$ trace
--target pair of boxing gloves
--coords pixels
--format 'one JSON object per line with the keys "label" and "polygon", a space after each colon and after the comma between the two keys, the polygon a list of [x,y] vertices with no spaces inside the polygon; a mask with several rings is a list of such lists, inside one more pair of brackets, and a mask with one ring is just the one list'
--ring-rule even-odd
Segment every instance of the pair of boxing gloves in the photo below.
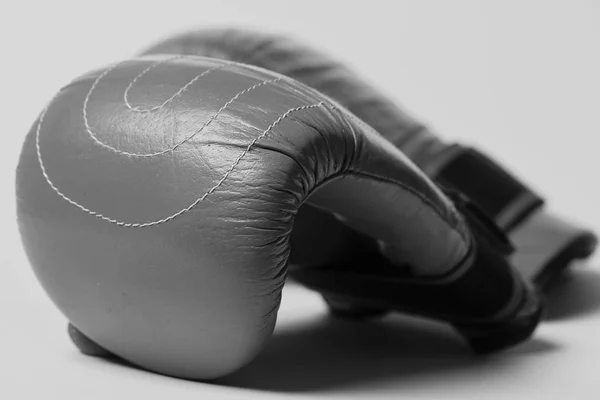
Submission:
{"label": "pair of boxing gloves", "polygon": [[334,313],[351,317],[373,317],[391,311],[410,313],[451,323],[477,353],[499,350],[527,339],[539,323],[542,308],[537,289],[573,259],[589,256],[597,243],[594,234],[544,210],[543,200],[492,160],[474,149],[445,143],[339,63],[284,38],[236,30],[206,30],[179,36],[150,48],[143,55],[81,76],[60,90],[41,113],[25,140],[17,172],[18,220],[24,247],[40,283],[68,319],[70,336],[83,353],[119,357],[148,370],[190,379],[211,379],[231,373],[254,359],[273,331],[286,275],[323,295]]}

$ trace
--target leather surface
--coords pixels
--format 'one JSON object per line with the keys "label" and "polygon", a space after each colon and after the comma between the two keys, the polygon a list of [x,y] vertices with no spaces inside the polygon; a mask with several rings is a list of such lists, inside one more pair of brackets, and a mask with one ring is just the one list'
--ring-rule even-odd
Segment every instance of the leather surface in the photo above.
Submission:
{"label": "leather surface", "polygon": [[[156,44],[146,50],[143,54],[179,54],[202,55],[252,64],[275,71],[298,80],[320,91],[336,100],[400,149],[429,176],[436,177],[441,163],[453,153],[452,146],[445,143],[424,125],[380,93],[347,67],[328,56],[288,38],[272,34],[236,29],[201,29],[182,34]],[[545,273],[550,266],[550,259],[561,258],[566,265],[574,258],[585,258],[593,252],[595,237],[589,230],[572,224],[567,218],[538,209],[529,211],[533,216],[515,229],[507,230],[517,250],[510,262],[524,275],[534,277]],[[338,224],[317,210],[306,207],[302,211],[306,216],[306,222],[295,233],[297,246],[293,249],[292,262],[300,264],[335,263],[351,262],[374,246]],[[565,258],[565,244],[583,240],[587,242],[586,250],[576,254],[572,252]],[[322,237],[316,239],[307,228],[318,224]],[[537,221],[546,216],[550,219],[541,228],[530,221]],[[509,222],[500,215],[495,222],[502,226]],[[531,246],[531,242],[545,242],[544,246]],[[507,193],[496,193],[495,197],[504,197]],[[373,254],[369,257],[372,263],[378,255]],[[512,207],[522,208],[523,204],[511,204]],[[325,247],[323,237],[331,244]]]}
{"label": "leather surface", "polygon": [[242,29],[201,29],[176,36],[156,44],[145,50],[142,54],[181,54],[211,57],[254,65],[275,71],[304,83],[333,98],[403,151],[410,159],[427,172],[427,167],[439,157],[448,146],[427,127],[362,79],[345,65],[318,51],[284,36]]}
{"label": "leather surface", "polygon": [[[285,37],[253,31],[233,29],[203,29],[180,35],[159,43],[146,50],[144,54],[161,54],[205,56],[244,63],[268,69],[300,81],[339,102],[361,120],[366,122],[380,134],[395,145],[421,168],[427,167],[437,156],[448,148],[422,124],[357,77],[350,69],[321,53]],[[290,263],[298,265],[321,265],[354,262],[360,258],[370,265],[376,265],[382,251],[393,259],[395,251],[385,244],[371,240],[342,225],[328,214],[312,207],[304,207],[299,211],[302,218],[293,233],[294,242]]]}
{"label": "leather surface", "polygon": [[[332,100],[293,80],[262,69],[207,58],[158,55],[134,59],[79,77],[61,90],[33,126],[24,144],[17,172],[18,220],[25,248],[41,284],[72,324],[102,348],[144,368],[185,378],[208,379],[227,374],[251,361],[271,333],[275,322],[296,225],[319,236],[318,226],[303,223],[303,203],[386,247],[386,255],[399,267],[409,264],[415,274],[436,275],[455,267],[469,251],[470,235],[453,205],[403,153]],[[318,251],[315,256],[331,257]]]}

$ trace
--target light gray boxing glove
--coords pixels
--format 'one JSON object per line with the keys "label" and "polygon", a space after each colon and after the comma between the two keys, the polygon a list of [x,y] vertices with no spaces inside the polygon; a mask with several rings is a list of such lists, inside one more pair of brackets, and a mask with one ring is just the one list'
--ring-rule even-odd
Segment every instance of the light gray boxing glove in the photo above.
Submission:
{"label": "light gray boxing glove", "polygon": [[496,350],[526,340],[536,327],[542,309],[534,293],[508,263],[509,246],[500,233],[462,197],[444,193],[396,147],[341,106],[308,86],[273,72],[216,59],[159,55],[132,59],[112,67],[83,75],[63,88],[41,114],[25,140],[17,171],[18,221],[26,252],[44,289],[72,324],[71,332],[83,351],[120,357],[146,369],[184,378],[209,379],[225,375],[248,363],[260,351],[273,330],[291,251],[296,245],[295,227],[302,226],[304,234],[318,233],[321,227],[302,215],[307,205],[327,215],[357,236],[356,248],[349,250],[346,242],[324,244],[332,250],[314,253],[314,263],[321,265],[337,251],[353,255],[378,254],[378,262],[362,272],[351,266],[307,271],[305,281],[339,296],[356,296],[452,323],[477,351]]}

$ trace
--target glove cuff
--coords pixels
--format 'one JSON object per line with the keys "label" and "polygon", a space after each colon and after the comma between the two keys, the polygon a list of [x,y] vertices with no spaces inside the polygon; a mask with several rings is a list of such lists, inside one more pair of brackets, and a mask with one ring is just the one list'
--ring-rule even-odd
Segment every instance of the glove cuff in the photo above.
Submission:
{"label": "glove cuff", "polygon": [[590,256],[595,250],[599,240],[592,232],[581,227],[556,214],[545,209],[533,213],[525,220],[510,232],[510,237],[516,249],[511,258],[512,265],[529,281],[534,283],[538,288],[542,289],[573,261],[577,259],[584,259]]}
{"label": "glove cuff", "polygon": [[539,287],[544,285],[575,259],[586,258],[592,254],[597,244],[597,238],[593,233],[545,209],[543,199],[527,186],[487,156],[475,149],[456,144],[449,147],[424,169],[442,186],[457,191],[466,196],[495,221],[496,225],[508,235],[516,250],[511,259],[512,264],[523,275]]}

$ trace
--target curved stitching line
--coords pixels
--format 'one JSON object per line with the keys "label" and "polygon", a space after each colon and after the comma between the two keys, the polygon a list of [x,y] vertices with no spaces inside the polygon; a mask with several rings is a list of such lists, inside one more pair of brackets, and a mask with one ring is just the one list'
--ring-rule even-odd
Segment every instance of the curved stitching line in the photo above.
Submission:
{"label": "curved stitching line", "polygon": [[[89,209],[70,199],[55,186],[49,177],[43,163],[39,146],[39,135],[42,122],[51,103],[45,108],[40,118],[36,132],[36,148],[43,175],[53,190],[71,204],[92,215],[118,225],[129,227],[143,227],[156,225],[168,221],[189,210],[215,191],[223,183],[245,155],[249,152],[256,142],[266,135],[276,125],[293,112],[309,108],[322,106],[327,103],[323,101],[316,104],[294,108],[289,110],[281,116],[260,135],[250,143],[246,149],[234,162],[218,183],[202,196],[189,206],[170,216],[160,220],[144,223],[127,223],[110,218]],[[85,98],[83,108],[83,117],[86,130],[93,140],[100,145],[109,149],[116,153],[136,157],[151,157],[173,151],[199,133],[211,123],[232,103],[242,95],[263,85],[276,82],[282,79],[281,77],[263,81],[241,91],[229,100],[194,133],[176,144],[172,148],[157,152],[143,154],[126,152],[99,141],[91,129],[87,117],[87,106],[92,93],[101,80],[109,73],[123,63],[117,63],[106,70],[97,77],[90,88]],[[127,87],[124,94],[124,100],[128,108],[133,111],[144,113],[155,111],[165,106],[186,90],[201,77],[216,69],[225,67],[233,63],[228,63],[215,67],[206,70],[191,80],[163,103],[150,109],[143,109],[132,107],[128,100],[128,92],[138,80],[154,68],[161,64],[184,57],[183,55],[177,55],[155,63],[146,68],[134,78]],[[462,232],[454,227],[442,214],[436,206],[415,189],[401,183],[378,176],[370,176],[381,179],[407,189],[427,204],[462,237]],[[374,129],[352,114],[350,118],[366,129]],[[328,104],[330,109],[340,111],[334,105]]]}
{"label": "curved stitching line", "polygon": [[132,105],[129,100],[129,92],[137,81],[157,66],[180,58],[184,58],[184,55],[176,55],[176,56],[158,61],[149,66],[136,76],[133,79],[126,88],[123,97],[124,102],[127,108],[134,112],[143,113],[150,113],[158,110],[164,107],[179,96],[198,80],[202,77],[217,69],[222,68],[231,64],[230,62],[207,69],[193,78],[182,87],[173,95],[166,100],[161,104],[148,108],[137,107]]}
{"label": "curved stitching line", "polygon": [[52,100],[45,108],[40,116],[36,130],[36,151],[39,164],[43,175],[46,181],[49,185],[59,196],[72,205],[89,214],[95,217],[114,224],[124,227],[141,228],[153,226],[167,222],[189,211],[198,204],[203,201],[211,194],[215,192],[225,181],[245,156],[259,140],[265,137],[278,124],[293,113],[299,111],[323,106],[324,102],[302,106],[290,109],[280,116],[263,131],[260,135],[256,137],[236,159],[220,180],[203,195],[188,206],[173,214],[161,219],[149,222],[141,223],[135,223],[120,221],[116,219],[108,217],[95,211],[91,210],[65,195],[54,183],[50,178],[45,167],[41,153],[39,140],[42,123],[52,102]]}
{"label": "curved stitching line", "polygon": [[[111,71],[115,69],[121,63],[118,63],[109,68],[99,75],[93,83],[84,100],[82,113],[85,129],[88,134],[95,143],[117,154],[133,157],[153,157],[168,153],[173,151],[180,146],[190,140],[199,133],[207,126],[228,106],[240,96],[245,93],[258,87],[271,82],[269,81],[264,81],[251,87],[246,89],[235,96],[203,125],[200,129],[196,131],[191,135],[185,138],[170,148],[152,153],[134,153],[121,150],[99,140],[90,126],[87,114],[87,108],[91,95],[102,78],[106,76]],[[232,63],[228,63],[205,71],[207,73],[229,65]]]}
{"label": "curved stitching line", "polygon": [[235,101],[241,96],[264,85],[276,83],[282,79],[280,78],[274,78],[276,79],[265,80],[245,89],[238,93],[229,100],[198,129],[193,133],[177,143],[170,148],[152,153],[134,153],[118,149],[110,145],[99,140],[89,125],[87,117],[87,103],[88,97],[86,97],[86,101],[84,101],[84,124],[88,133],[94,141],[101,146],[108,149],[114,153],[132,157],[144,157],[149,158],[172,152],[193,138],[204,130],[209,125],[224,111]]}

